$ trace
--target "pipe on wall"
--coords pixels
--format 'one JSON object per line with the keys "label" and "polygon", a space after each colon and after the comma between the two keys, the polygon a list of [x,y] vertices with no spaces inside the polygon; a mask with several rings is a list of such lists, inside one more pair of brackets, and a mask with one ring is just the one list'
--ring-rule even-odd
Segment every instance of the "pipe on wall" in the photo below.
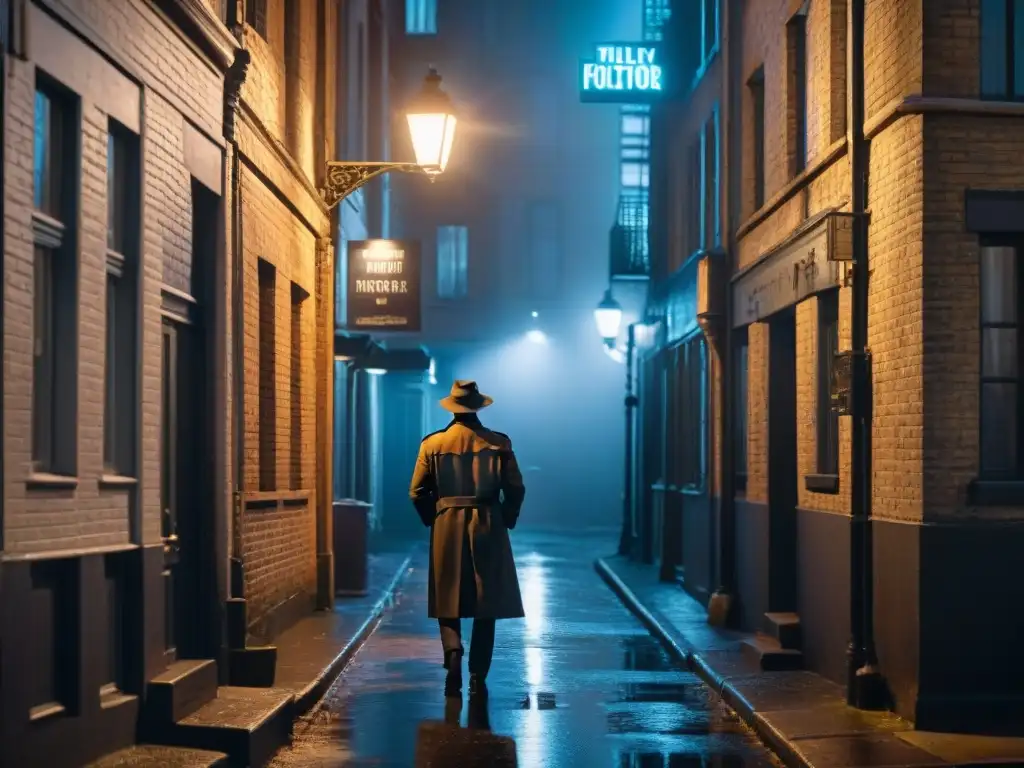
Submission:
{"label": "pipe on wall", "polygon": [[869,145],[863,131],[865,98],[864,67],[865,0],[850,0],[848,7],[848,82],[847,87],[848,147],[851,169],[851,211],[855,215],[853,234],[852,337],[853,375],[851,384],[852,450],[851,462],[850,613],[851,634],[847,662],[847,702],[852,706],[864,709],[879,709],[885,707],[885,682],[879,670],[874,643],[873,618],[873,552],[871,530],[871,376],[867,343],[869,260],[866,219],[869,164]]}

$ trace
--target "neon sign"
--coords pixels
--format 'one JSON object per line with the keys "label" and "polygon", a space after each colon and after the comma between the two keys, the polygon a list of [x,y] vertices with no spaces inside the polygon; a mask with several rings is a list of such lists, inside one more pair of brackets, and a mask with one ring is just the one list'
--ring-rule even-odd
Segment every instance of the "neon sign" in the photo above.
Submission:
{"label": "neon sign", "polygon": [[658,99],[665,89],[659,45],[650,43],[638,44],[603,44],[595,46],[595,55],[580,60],[580,87],[581,101],[588,102],[636,103],[649,102]]}

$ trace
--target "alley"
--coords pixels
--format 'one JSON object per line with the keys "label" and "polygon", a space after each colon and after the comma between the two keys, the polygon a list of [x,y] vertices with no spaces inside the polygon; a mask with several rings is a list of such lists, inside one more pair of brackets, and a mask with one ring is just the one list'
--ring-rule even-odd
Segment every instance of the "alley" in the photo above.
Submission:
{"label": "alley", "polygon": [[[766,767],[776,765],[764,749],[694,675],[675,669],[664,652],[603,584],[593,570],[593,557],[610,547],[586,546],[579,538],[517,534],[514,541],[527,619],[500,623],[494,663],[489,680],[490,702],[485,714],[445,705],[442,690],[444,676],[435,622],[425,617],[425,552],[414,559],[415,566],[393,608],[320,706],[296,725],[293,747],[282,750],[272,764],[276,768],[302,768],[315,766],[512,765],[510,736],[521,768],[667,766]],[[441,724],[446,718],[474,729],[468,731]],[[443,759],[427,763],[427,753]],[[494,734],[480,733],[488,725]]]}

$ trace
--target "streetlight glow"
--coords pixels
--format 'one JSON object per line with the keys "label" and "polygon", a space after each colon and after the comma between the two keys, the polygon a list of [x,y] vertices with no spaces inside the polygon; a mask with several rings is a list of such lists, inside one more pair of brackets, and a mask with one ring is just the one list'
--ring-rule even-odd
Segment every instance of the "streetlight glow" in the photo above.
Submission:
{"label": "streetlight glow", "polygon": [[613,344],[618,337],[622,319],[622,307],[613,297],[610,289],[607,289],[602,300],[594,311],[595,322],[599,333],[606,344]]}
{"label": "streetlight glow", "polygon": [[440,89],[441,78],[435,69],[431,69],[425,79],[423,88],[407,109],[407,118],[416,162],[428,175],[435,176],[444,171],[448,163],[453,143],[457,122],[450,98]]}

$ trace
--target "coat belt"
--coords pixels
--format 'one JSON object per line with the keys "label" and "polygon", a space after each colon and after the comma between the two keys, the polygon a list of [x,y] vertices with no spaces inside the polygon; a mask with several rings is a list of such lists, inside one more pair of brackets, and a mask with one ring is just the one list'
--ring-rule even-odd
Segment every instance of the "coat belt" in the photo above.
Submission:
{"label": "coat belt", "polygon": [[488,497],[466,496],[451,496],[439,498],[435,505],[436,513],[439,514],[449,509],[460,508],[489,507],[499,504],[499,499],[494,496]]}

